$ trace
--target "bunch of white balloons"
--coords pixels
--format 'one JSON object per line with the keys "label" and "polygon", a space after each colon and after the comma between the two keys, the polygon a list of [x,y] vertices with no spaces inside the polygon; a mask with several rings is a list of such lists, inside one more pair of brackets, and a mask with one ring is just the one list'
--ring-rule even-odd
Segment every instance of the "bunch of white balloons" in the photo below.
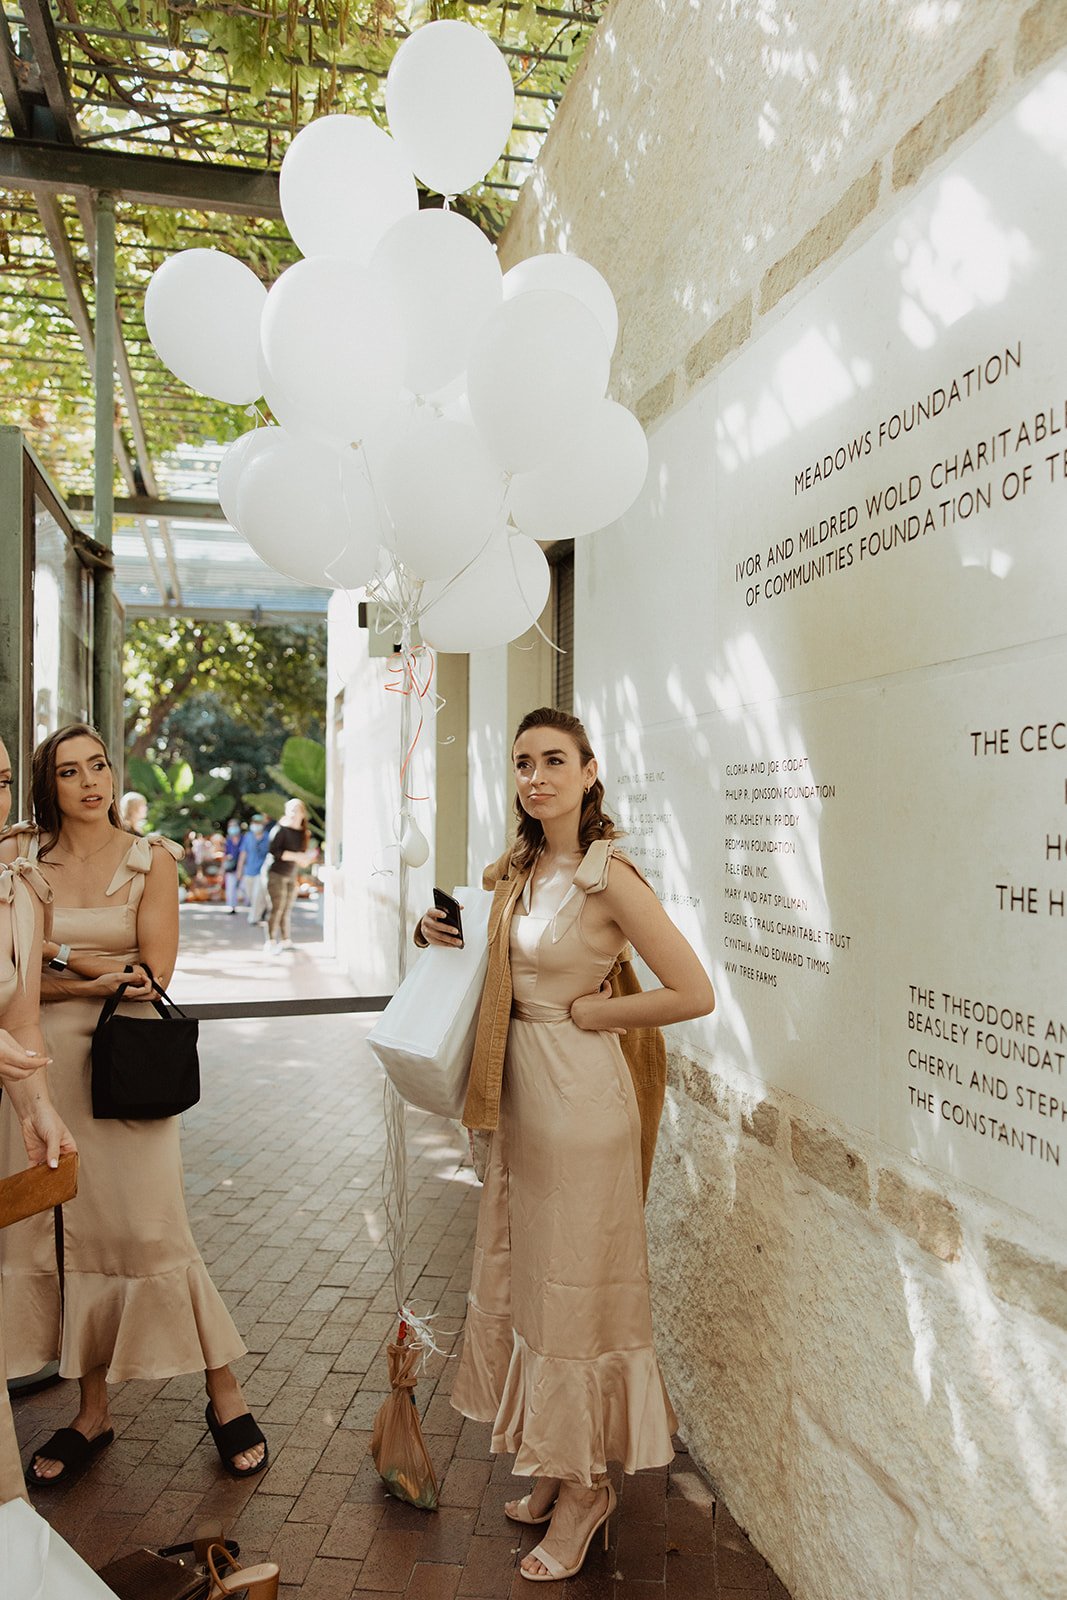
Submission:
{"label": "bunch of white balloons", "polygon": [[[441,20],[414,32],[394,56],[385,91],[391,136],[366,118],[335,115],[315,120],[296,136],[281,166],[280,197],[284,219],[304,258],[284,271],[268,293],[246,264],[222,252],[196,249],[174,254],[155,272],[145,296],[146,329],[159,356],[179,378],[207,396],[238,405],[264,398],[277,425],[258,426],[229,446],[218,471],[218,496],[229,520],[268,564],[299,581],[353,590],[390,573],[389,593],[406,596],[425,642],[441,650],[466,651],[502,644],[525,632],[547,603],[550,570],[538,541],[585,534],[613,522],[634,502],[647,473],[647,442],[637,418],[605,396],[619,321],[611,289],[595,267],[571,254],[539,254],[502,274],[494,247],[476,225],[448,207],[447,200],[479,181],[498,159],[513,126],[514,90],[504,58],[486,34],[464,22]],[[447,198],[443,208],[419,209],[416,179]]]}

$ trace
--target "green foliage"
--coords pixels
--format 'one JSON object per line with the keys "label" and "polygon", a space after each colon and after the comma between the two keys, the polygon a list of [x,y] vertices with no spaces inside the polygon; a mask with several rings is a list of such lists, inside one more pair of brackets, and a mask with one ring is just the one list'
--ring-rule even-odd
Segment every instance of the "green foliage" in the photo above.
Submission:
{"label": "green foliage", "polygon": [[[85,31],[62,33],[59,45],[77,98],[79,131],[99,149],[161,154],[231,166],[277,170],[294,133],[314,118],[333,111],[366,115],[384,123],[384,76],[399,45],[414,27],[439,17],[457,17],[483,29],[511,51],[507,58],[516,84],[544,98],[518,100],[516,121],[546,127],[607,0],[558,0],[540,7],[528,0],[314,0],[251,0],[246,6],[143,0],[120,7],[111,0],[64,1],[60,13]],[[41,218],[27,195],[7,207],[0,233],[0,404],[4,421],[22,426],[64,493],[92,491],[93,379],[58,281]],[[116,241],[119,310],[153,460],[182,442],[231,439],[248,426],[243,410],[194,394],[162,366],[147,340],[142,300],[149,277],[167,256],[181,249],[213,246],[244,259],[268,286],[298,254],[282,222],[175,210],[122,201],[117,206]],[[513,192],[480,185],[458,203],[495,237],[513,205]],[[59,200],[83,296],[92,314],[94,301],[91,257],[73,199]],[[521,184],[530,167],[508,158],[536,155],[542,134],[517,131],[491,178]],[[116,390],[119,424],[130,445],[131,427]]]}
{"label": "green foliage", "polygon": [[317,833],[323,834],[325,821],[326,777],[326,747],[315,740],[294,737],[286,740],[282,750],[281,763],[268,768],[269,777],[287,794],[303,801],[308,810],[310,822]]}
{"label": "green foliage", "polygon": [[214,776],[196,776],[187,761],[176,761],[165,769],[159,763],[141,758],[133,758],[128,764],[128,775],[148,801],[147,830],[161,833],[180,841],[189,829],[213,832],[233,811],[233,798],[226,789],[225,780]]}
{"label": "green foliage", "polygon": [[[239,776],[233,790],[235,798],[260,776],[287,734],[321,734],[326,695],[326,625],[256,625],[233,622],[200,622],[185,618],[136,619],[128,625],[125,647],[127,749],[133,757],[155,753],[174,759],[172,744],[199,740],[193,765],[209,771],[227,763],[226,752],[210,729],[221,715],[229,720],[229,748],[242,730],[271,736],[271,750],[242,758],[259,769]],[[206,696],[213,697],[198,720],[167,735],[168,721],[180,705]]]}
{"label": "green foliage", "polygon": [[279,821],[286,805],[288,796],[271,790],[265,790],[261,792],[243,795],[242,800],[249,809],[261,812],[273,822]]}

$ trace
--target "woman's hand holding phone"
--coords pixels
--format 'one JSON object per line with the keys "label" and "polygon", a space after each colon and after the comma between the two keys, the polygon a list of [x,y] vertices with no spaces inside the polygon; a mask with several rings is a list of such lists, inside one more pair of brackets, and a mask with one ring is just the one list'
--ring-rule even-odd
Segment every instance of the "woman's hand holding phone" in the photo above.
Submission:
{"label": "woman's hand holding phone", "polygon": [[420,932],[428,944],[457,948],[463,947],[461,905],[453,898],[435,887],[434,892],[435,907],[425,913],[420,923]]}

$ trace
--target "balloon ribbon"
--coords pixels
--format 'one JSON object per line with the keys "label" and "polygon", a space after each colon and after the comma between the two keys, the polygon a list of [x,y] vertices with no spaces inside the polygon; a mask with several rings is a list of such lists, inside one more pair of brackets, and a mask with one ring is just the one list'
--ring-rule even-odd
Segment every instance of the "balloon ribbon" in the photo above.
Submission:
{"label": "balloon ribbon", "polygon": [[[424,718],[423,701],[430,691],[435,671],[435,653],[426,646],[420,646],[418,650],[407,649],[400,660],[390,660],[389,671],[395,677],[400,674],[400,681],[386,682],[386,691],[406,695],[415,694],[419,719],[414,735],[403,759],[400,771],[400,781],[404,798],[414,801],[426,801],[430,796],[420,796],[409,793],[406,788],[408,769],[423,730]],[[419,676],[418,663],[419,656],[426,656],[425,676]]]}

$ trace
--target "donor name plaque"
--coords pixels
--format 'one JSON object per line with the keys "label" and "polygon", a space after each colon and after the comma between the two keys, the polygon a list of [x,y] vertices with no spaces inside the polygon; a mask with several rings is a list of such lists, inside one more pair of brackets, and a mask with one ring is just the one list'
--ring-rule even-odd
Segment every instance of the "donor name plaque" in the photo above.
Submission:
{"label": "donor name plaque", "polygon": [[[1067,326],[1067,74],[1056,70],[946,167],[654,435],[650,485],[610,557],[620,567],[649,566],[648,549],[669,552],[641,595],[651,614],[670,618],[670,641],[634,664],[632,645],[616,636],[608,556],[599,540],[583,579],[598,608],[593,641],[605,678],[590,702],[620,781],[611,795],[640,863],[713,966],[719,1014],[679,1033],[715,1058],[1058,1228],[1064,1225],[1067,1178]],[[642,735],[635,735],[625,707],[640,707]],[[622,662],[626,676],[612,684],[605,664]]]}

